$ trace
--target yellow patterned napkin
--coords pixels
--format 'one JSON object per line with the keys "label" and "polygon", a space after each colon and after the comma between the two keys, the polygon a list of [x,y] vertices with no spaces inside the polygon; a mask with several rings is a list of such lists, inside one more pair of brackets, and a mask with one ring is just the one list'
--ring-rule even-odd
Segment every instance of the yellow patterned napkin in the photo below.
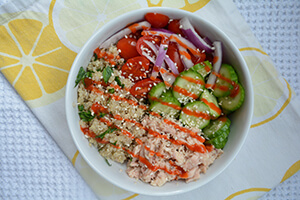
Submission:
{"label": "yellow patterned napkin", "polygon": [[254,199],[260,196],[295,173],[300,169],[300,137],[298,133],[300,116],[295,108],[299,108],[299,103],[288,82],[279,76],[268,55],[264,52],[242,17],[231,0],[132,0],[64,0],[58,1],[54,0],[34,1],[13,0],[0,8],[0,70],[29,106],[64,152],[69,157],[73,164],[86,181],[101,199],[153,199],[146,196],[131,193],[112,185],[96,174],[81,157],[73,142],[67,126],[64,110],[64,94],[68,73],[73,61],[80,49],[90,36],[104,24],[123,13],[145,7],[158,6],[175,7],[192,12],[215,24],[231,38],[240,50],[248,65],[251,75],[254,88],[254,97],[255,101],[254,116],[248,138],[245,144],[235,160],[222,174],[206,185],[194,191],[174,197],[161,197],[160,199],[233,199]]}

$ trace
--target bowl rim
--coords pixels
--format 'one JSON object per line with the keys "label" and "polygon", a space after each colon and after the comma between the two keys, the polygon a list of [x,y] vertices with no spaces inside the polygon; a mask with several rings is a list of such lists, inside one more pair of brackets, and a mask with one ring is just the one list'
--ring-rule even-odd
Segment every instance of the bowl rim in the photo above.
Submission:
{"label": "bowl rim", "polygon": [[[99,175],[107,180],[111,183],[125,190],[141,194],[155,196],[165,196],[179,194],[187,192],[203,186],[209,182],[214,179],[224,171],[236,157],[239,152],[244,144],[248,135],[252,119],[253,113],[254,101],[253,94],[253,90],[251,78],[247,65],[240,52],[236,46],[233,42],[224,32],[211,22],[204,19],[198,15],[190,12],[174,8],[160,7],[149,7],[147,8],[143,8],[127,12],[113,19],[105,24],[90,37],[85,43],[76,56],[70,69],[66,86],[65,97],[65,109],[67,122],[70,133],[75,144],[82,157],[95,172]],[[224,166],[218,170],[214,173],[205,181],[200,184],[196,184],[184,190],[180,189],[168,192],[163,192],[151,193],[144,191],[137,191],[129,187],[120,184],[109,179],[105,174],[101,173],[97,167],[87,156],[84,151],[83,147],[80,145],[75,136],[75,132],[73,130],[73,126],[70,109],[74,109],[73,104],[74,100],[71,95],[74,88],[74,82],[71,82],[71,77],[76,75],[75,69],[78,68],[77,63],[81,58],[85,49],[94,41],[97,35],[107,32],[106,30],[114,26],[117,26],[119,21],[130,16],[138,14],[138,15],[147,13],[148,12],[155,12],[160,13],[171,12],[169,11],[175,12],[188,17],[193,18],[207,25],[223,37],[226,41],[231,47],[237,57],[238,61],[243,69],[245,80],[244,80],[247,85],[247,93],[250,98],[248,98],[249,102],[249,113],[246,115],[248,120],[244,130],[245,133],[242,136],[234,151],[226,162],[222,164]],[[102,42],[109,38],[110,37],[106,37]],[[120,30],[125,27],[120,27],[119,31]],[[99,42],[98,46],[101,44]]]}

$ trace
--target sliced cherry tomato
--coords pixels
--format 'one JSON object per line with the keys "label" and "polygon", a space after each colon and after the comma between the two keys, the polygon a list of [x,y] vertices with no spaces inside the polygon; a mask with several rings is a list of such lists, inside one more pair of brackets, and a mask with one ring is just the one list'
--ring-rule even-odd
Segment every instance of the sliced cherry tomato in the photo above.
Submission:
{"label": "sliced cherry tomato", "polygon": [[137,40],[133,38],[127,38],[123,37],[125,38],[120,39],[117,44],[117,48],[120,52],[120,56],[127,60],[131,58],[135,57],[139,55],[136,49],[136,46]]}
{"label": "sliced cherry tomato", "polygon": [[191,53],[190,52],[191,58],[193,63],[196,64],[202,62],[206,60],[206,54],[205,53],[201,53],[200,51],[199,55],[195,55]]}
{"label": "sliced cherry tomato", "polygon": [[150,72],[149,67],[150,61],[144,57],[142,56],[139,56],[128,59],[127,61],[122,67],[121,71],[123,76],[130,79],[131,81],[136,82],[147,77]]}
{"label": "sliced cherry tomato", "polygon": [[155,45],[159,46],[161,41],[161,38],[158,36],[144,36],[140,38],[139,38],[137,42],[136,48],[139,54],[142,55],[143,55],[143,51],[144,52],[150,56],[153,57],[155,55],[153,51],[145,42],[146,41],[153,43]]}
{"label": "sliced cherry tomato", "polygon": [[156,84],[163,81],[162,80],[158,78],[154,79],[156,80],[149,79],[151,78],[147,78],[142,80],[141,80],[136,83],[131,87],[130,92],[132,95],[139,99],[147,97],[148,93],[154,85],[156,82]]}
{"label": "sliced cherry tomato", "polygon": [[145,16],[145,18],[151,25],[152,26],[156,28],[161,28],[165,27],[168,23],[169,21],[169,17],[165,15],[157,13],[147,13]]}
{"label": "sliced cherry tomato", "polygon": [[179,19],[175,19],[171,21],[168,26],[168,30],[169,30],[177,34],[181,34],[179,35],[184,36],[184,34],[180,28],[180,21]]}
{"label": "sliced cherry tomato", "polygon": [[183,71],[184,71],[184,66],[181,60],[178,48],[176,43],[174,42],[170,42],[168,48],[167,53],[166,53],[173,62],[176,63],[178,71],[179,71],[179,73]]}

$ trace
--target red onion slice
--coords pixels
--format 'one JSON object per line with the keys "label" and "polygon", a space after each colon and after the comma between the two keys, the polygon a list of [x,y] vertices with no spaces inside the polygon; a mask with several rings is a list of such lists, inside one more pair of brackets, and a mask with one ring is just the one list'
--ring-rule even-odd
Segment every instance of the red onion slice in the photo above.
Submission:
{"label": "red onion slice", "polygon": [[145,36],[149,35],[152,36],[161,36],[169,38],[172,34],[173,36],[173,33],[169,33],[164,31],[158,30],[154,30],[150,29],[152,30],[146,30],[142,31],[142,32],[141,34]]}
{"label": "red onion slice", "polygon": [[164,58],[165,58],[168,46],[168,42],[167,44],[161,44],[159,48],[158,52],[154,65],[151,76],[152,77],[156,78],[158,74],[158,72],[162,66],[164,62]]}
{"label": "red onion slice", "polygon": [[199,48],[199,49],[204,50],[208,53],[209,53],[213,52],[213,48],[206,42],[201,38],[195,30],[193,26],[191,24],[187,17],[185,17],[180,20],[180,22],[181,28],[184,33],[193,44]]}
{"label": "red onion slice", "polygon": [[172,87],[172,85],[174,82],[176,78],[176,76],[174,76],[171,72],[167,71],[164,67],[161,67],[159,71],[166,86],[168,88]]}
{"label": "red onion slice", "polygon": [[219,73],[221,67],[222,61],[222,45],[220,41],[216,41],[212,43],[215,48],[214,55],[214,59],[212,71],[209,76],[206,84],[206,88],[208,88],[213,89],[216,81],[216,77],[215,73]]}
{"label": "red onion slice", "polygon": [[168,55],[166,55],[164,59],[167,64],[171,70],[176,76],[177,74],[178,76],[179,72],[175,63],[170,59]]}
{"label": "red onion slice", "polygon": [[143,21],[132,25],[128,27],[123,29],[115,34],[105,41],[100,45],[100,48],[106,48],[110,47],[111,44],[114,44],[121,39],[126,35],[127,35],[131,33],[133,29],[135,30],[139,30],[146,29],[151,27],[151,25],[150,23],[146,21]]}

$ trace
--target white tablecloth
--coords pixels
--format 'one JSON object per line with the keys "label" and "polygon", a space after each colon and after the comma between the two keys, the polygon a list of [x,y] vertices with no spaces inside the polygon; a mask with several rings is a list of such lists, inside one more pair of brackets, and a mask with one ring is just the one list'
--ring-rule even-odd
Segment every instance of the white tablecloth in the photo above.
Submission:
{"label": "white tablecloth", "polygon": [[[0,72],[0,199],[96,199],[96,197],[75,169],[43,127],[35,117],[31,111]],[[235,0],[238,9],[244,17],[264,49],[271,57],[275,65],[284,78],[288,81],[295,91],[299,98],[300,93],[300,24],[300,1],[296,0],[285,1],[279,0],[270,1],[268,0]],[[261,199],[300,199],[300,175],[299,171],[295,175],[264,195]],[[0,1],[0,6],[9,0]]]}

